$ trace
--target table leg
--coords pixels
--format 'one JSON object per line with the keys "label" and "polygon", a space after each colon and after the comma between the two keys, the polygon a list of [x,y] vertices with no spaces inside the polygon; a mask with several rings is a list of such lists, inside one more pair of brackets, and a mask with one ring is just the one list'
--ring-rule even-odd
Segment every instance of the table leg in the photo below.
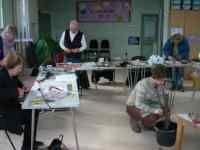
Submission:
{"label": "table leg", "polygon": [[115,83],[115,71],[117,70],[113,70],[113,83]]}
{"label": "table leg", "polygon": [[130,80],[131,76],[131,70],[132,69],[128,68],[128,85],[130,90],[131,88],[131,78]]}
{"label": "table leg", "polygon": [[180,120],[179,119],[177,123],[177,127],[176,142],[176,150],[181,150],[182,143],[183,139],[184,127],[183,122]]}
{"label": "table leg", "polygon": [[134,85],[132,86],[135,86],[138,80],[138,79],[140,68],[137,67],[135,71],[134,80]]}
{"label": "table leg", "polygon": [[184,83],[185,79],[184,81],[185,73],[185,68],[183,67],[182,66],[183,70],[183,76],[182,81],[183,79],[182,87],[183,85],[183,91],[184,89]]}
{"label": "table leg", "polygon": [[34,137],[35,123],[35,111],[36,110],[32,109],[32,115],[31,128],[31,150],[33,150],[34,146]]}
{"label": "table leg", "polygon": [[72,117],[73,121],[72,119],[73,125],[73,127],[75,139],[76,145],[76,149],[79,150],[79,146],[78,137],[77,128],[75,116],[75,109],[73,108],[71,109],[72,115]]}
{"label": "table leg", "polygon": [[179,89],[178,88],[178,86],[176,82],[177,78],[176,80],[176,67],[174,65],[172,68],[172,80],[175,85],[175,90]]}

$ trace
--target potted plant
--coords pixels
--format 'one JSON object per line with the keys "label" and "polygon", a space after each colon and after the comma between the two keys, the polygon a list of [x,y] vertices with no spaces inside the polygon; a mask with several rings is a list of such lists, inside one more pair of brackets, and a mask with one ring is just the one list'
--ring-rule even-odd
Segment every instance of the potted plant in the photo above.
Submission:
{"label": "potted plant", "polygon": [[49,35],[45,35],[43,36],[37,41],[36,46],[36,53],[38,64],[39,65],[43,65],[41,64],[45,65],[54,63],[54,55],[59,52],[61,51],[61,50],[58,43],[52,39]]}
{"label": "potted plant", "polygon": [[57,53],[61,52],[61,48],[60,48],[58,43],[52,39],[49,35],[43,35],[43,37],[42,35],[36,43],[35,46],[35,53],[36,61],[33,67],[33,69],[31,75],[32,76],[36,76],[38,73],[39,72],[38,67],[41,65],[46,65],[50,64],[51,65],[55,65],[55,61],[54,58]]}
{"label": "potted plant", "polygon": [[174,145],[176,140],[176,135],[177,125],[174,121],[173,123],[170,118],[171,114],[171,109],[174,103],[174,96],[171,90],[167,92],[163,90],[162,92],[162,96],[160,96],[159,102],[161,107],[163,111],[163,119],[160,120],[162,121],[157,122],[155,126],[157,141],[160,146],[164,146],[169,147]]}

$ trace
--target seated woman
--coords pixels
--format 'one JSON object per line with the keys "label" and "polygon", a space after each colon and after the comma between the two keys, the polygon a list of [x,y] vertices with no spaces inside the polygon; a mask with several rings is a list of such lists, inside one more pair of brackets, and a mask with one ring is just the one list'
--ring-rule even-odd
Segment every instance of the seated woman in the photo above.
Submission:
{"label": "seated woman", "polygon": [[162,96],[163,91],[166,72],[166,68],[162,65],[155,65],[152,69],[152,76],[141,80],[138,82],[133,90],[130,95],[127,102],[127,112],[130,117],[130,122],[133,130],[138,133],[141,132],[142,126],[149,128],[152,128],[156,122],[162,115],[162,110],[160,107],[159,101],[159,97]]}
{"label": "seated woman", "polygon": [[[22,110],[20,102],[19,103],[18,98],[22,98],[27,89],[23,85],[16,77],[22,71],[23,65],[23,59],[18,55],[12,52],[8,54],[7,54],[2,61],[2,66],[0,69],[0,113],[5,113],[9,123],[14,124],[17,126],[15,127],[20,127],[25,124],[24,129],[24,138],[22,148],[22,150],[30,150],[31,148],[31,110]],[[38,113],[36,116],[36,123],[38,118],[38,117]],[[37,134],[33,135],[36,136],[36,135]]]}

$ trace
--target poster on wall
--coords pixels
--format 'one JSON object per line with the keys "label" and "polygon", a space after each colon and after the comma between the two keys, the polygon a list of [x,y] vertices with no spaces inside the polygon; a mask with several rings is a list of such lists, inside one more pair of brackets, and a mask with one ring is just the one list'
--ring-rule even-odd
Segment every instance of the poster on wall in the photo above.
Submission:
{"label": "poster on wall", "polygon": [[185,10],[189,10],[192,9],[192,0],[183,0],[182,8]]}
{"label": "poster on wall", "polygon": [[104,0],[100,1],[79,1],[76,3],[77,15],[77,20],[80,22],[98,22],[102,23],[109,22],[130,22],[131,18],[131,0]]}
{"label": "poster on wall", "polygon": [[139,45],[140,41],[140,37],[136,36],[129,36],[128,39],[128,45]]}
{"label": "poster on wall", "polygon": [[179,34],[183,34],[184,30],[182,27],[172,27],[170,31],[170,35]]}
{"label": "poster on wall", "polygon": [[195,10],[200,10],[200,0],[193,0],[192,9]]}
{"label": "poster on wall", "polygon": [[179,10],[182,8],[182,0],[171,0],[171,5],[172,9]]}

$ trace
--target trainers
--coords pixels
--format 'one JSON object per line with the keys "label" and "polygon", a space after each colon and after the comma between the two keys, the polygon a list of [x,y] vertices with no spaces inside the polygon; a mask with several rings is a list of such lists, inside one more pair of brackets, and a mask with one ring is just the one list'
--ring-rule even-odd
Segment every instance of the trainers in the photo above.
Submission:
{"label": "trainers", "polygon": [[24,131],[23,127],[19,126],[15,128],[13,128],[8,130],[10,133],[18,135],[22,135],[22,134]]}
{"label": "trainers", "polygon": [[45,146],[45,144],[41,141],[35,141],[34,144],[34,149],[36,150],[41,147]]}
{"label": "trainers", "polygon": [[131,118],[130,122],[132,130],[137,133],[141,133],[142,131],[141,125],[140,121],[136,121],[132,119]]}

